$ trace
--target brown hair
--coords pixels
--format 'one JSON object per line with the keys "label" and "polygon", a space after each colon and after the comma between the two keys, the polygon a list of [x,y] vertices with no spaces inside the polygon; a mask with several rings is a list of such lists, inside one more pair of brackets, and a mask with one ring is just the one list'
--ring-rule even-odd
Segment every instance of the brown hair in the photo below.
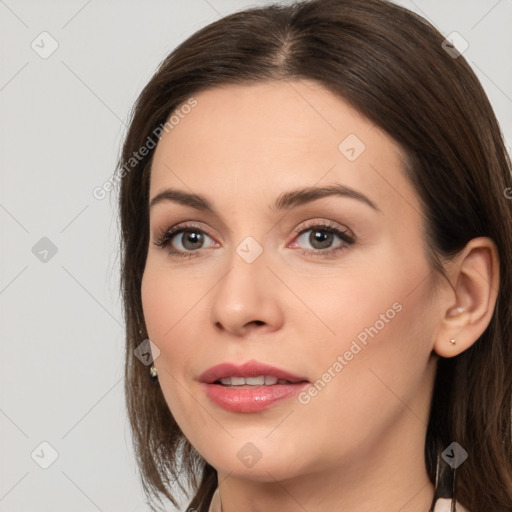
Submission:
{"label": "brown hair", "polygon": [[406,172],[421,200],[427,228],[426,247],[435,275],[443,275],[442,261],[455,256],[473,237],[488,236],[496,243],[500,260],[500,286],[493,317],[485,332],[473,345],[455,358],[439,358],[425,445],[425,463],[430,480],[434,483],[437,454],[455,440],[469,452],[469,457],[457,470],[457,500],[470,511],[512,511],[512,201],[506,198],[511,182],[511,164],[495,114],[479,81],[463,57],[454,58],[442,48],[444,37],[420,16],[384,0],[312,0],[285,6],[274,5],[237,12],[202,28],[180,45],[164,60],[135,103],[119,162],[121,242],[121,287],[126,325],[125,394],[136,454],[146,495],[161,502],[161,494],[176,504],[175,486],[186,492],[179,478],[183,474],[194,495],[189,507],[205,512],[217,484],[217,472],[199,455],[180,431],[165,401],[158,381],[152,381],[147,368],[134,357],[134,350],[147,336],[141,303],[141,282],[148,248],[149,228],[148,199],[153,149],[126,172],[126,163],[178,107],[200,91],[224,84],[246,84],[271,80],[313,79],[343,99],[399,142],[407,158]]}

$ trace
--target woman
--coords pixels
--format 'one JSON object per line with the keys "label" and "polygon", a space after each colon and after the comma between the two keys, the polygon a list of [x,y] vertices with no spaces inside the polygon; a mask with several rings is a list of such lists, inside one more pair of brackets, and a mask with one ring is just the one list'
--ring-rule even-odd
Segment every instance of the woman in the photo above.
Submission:
{"label": "woman", "polygon": [[164,496],[177,505],[176,489],[192,491],[188,511],[335,510],[358,512],[371,510],[500,512],[512,509],[511,403],[512,391],[512,239],[511,166],[495,116],[484,91],[463,57],[426,20],[385,0],[314,0],[286,6],[271,6],[232,14],[196,32],[165,59],[136,102],[119,165],[122,281],[127,331],[126,388],[127,404],[144,488],[154,507]]}

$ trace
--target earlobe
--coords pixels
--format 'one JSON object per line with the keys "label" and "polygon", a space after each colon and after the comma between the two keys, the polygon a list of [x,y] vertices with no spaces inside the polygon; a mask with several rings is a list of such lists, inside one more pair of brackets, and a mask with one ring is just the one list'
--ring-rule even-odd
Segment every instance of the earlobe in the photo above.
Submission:
{"label": "earlobe", "polygon": [[450,292],[443,295],[443,299],[446,303],[446,307],[441,308],[442,317],[434,341],[433,349],[441,357],[449,358],[460,354],[474,344],[487,328],[493,315],[498,294],[499,282],[499,260],[497,248],[492,240],[487,237],[480,237],[471,240],[455,261],[449,274],[451,285]]}

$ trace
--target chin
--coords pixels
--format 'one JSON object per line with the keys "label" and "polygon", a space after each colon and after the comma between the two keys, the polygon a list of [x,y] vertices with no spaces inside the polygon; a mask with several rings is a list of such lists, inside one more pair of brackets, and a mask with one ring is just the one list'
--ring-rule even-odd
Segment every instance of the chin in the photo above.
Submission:
{"label": "chin", "polygon": [[261,460],[251,467],[245,467],[239,463],[234,463],[230,460],[225,460],[219,461],[219,464],[213,466],[217,471],[227,475],[231,478],[243,479],[265,483],[272,483],[276,481],[283,481],[296,476],[296,468],[293,468],[293,474],[291,469],[293,466],[293,459],[285,464],[270,460],[265,461]]}
{"label": "chin", "polygon": [[[284,446],[277,437],[273,443],[263,437],[259,440],[250,441],[250,437],[246,436],[243,440],[234,441],[227,446],[223,445],[218,446],[218,451],[214,453],[208,453],[206,460],[219,472],[227,474],[231,477],[263,482],[271,482],[285,480],[297,475],[306,461],[302,459],[302,454],[297,454],[297,448],[300,447],[300,442],[296,442],[291,446]],[[269,435],[267,430],[264,435]]]}

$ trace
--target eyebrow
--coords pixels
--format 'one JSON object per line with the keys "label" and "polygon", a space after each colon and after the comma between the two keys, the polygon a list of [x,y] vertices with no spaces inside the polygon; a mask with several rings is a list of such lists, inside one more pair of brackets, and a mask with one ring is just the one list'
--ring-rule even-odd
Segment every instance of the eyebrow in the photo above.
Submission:
{"label": "eyebrow", "polygon": [[[295,206],[302,205],[324,197],[333,196],[339,196],[355,199],[367,205],[376,211],[382,213],[375,203],[362,193],[349,187],[339,184],[335,184],[323,187],[307,187],[288,191],[279,195],[274,204],[270,206],[271,211],[276,211],[288,210]],[[173,202],[194,208],[198,210],[204,210],[215,214],[215,210],[211,202],[205,197],[201,195],[187,192],[176,189],[168,188],[159,193],[150,200],[150,208],[160,203],[167,202]]]}

